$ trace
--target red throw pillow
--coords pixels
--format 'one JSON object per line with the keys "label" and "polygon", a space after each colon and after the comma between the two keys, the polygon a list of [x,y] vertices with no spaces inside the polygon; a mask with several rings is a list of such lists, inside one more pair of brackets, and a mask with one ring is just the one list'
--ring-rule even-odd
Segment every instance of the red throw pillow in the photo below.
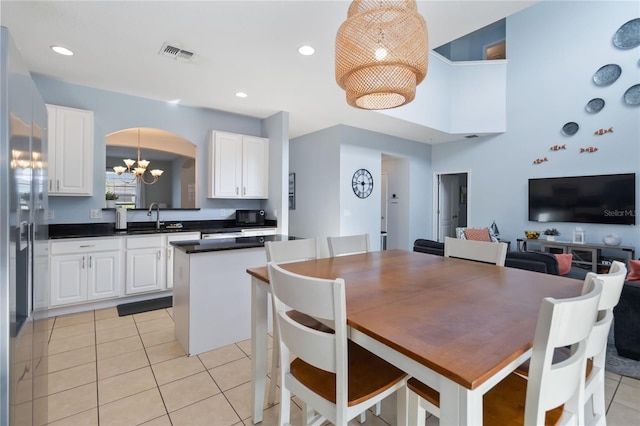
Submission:
{"label": "red throw pillow", "polygon": [[630,271],[627,276],[626,280],[631,281],[640,281],[640,260],[630,260],[629,263]]}
{"label": "red throw pillow", "polygon": [[569,272],[571,268],[572,258],[572,254],[555,254],[555,258],[556,257],[558,261],[558,267],[560,276],[561,275],[565,275]]}
{"label": "red throw pillow", "polygon": [[467,228],[463,231],[467,240],[471,240],[491,242],[489,234],[488,228]]}

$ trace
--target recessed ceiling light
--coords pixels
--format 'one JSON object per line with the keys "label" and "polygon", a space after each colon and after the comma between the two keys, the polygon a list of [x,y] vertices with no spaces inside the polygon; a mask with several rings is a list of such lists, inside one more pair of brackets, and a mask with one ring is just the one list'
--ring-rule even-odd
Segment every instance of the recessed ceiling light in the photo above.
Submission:
{"label": "recessed ceiling light", "polygon": [[306,45],[299,47],[298,51],[301,55],[308,56],[312,55],[315,53],[315,49],[313,47]]}
{"label": "recessed ceiling light", "polygon": [[51,46],[51,49],[55,52],[62,55],[68,56],[72,56],[74,53],[70,50],[64,47],[60,46]]}
{"label": "recessed ceiling light", "polygon": [[242,92],[237,92],[235,95],[240,98],[246,98],[248,95],[246,93]]}
{"label": "recessed ceiling light", "polygon": [[182,100],[178,98],[179,99],[175,99],[167,101],[168,103],[176,105]]}

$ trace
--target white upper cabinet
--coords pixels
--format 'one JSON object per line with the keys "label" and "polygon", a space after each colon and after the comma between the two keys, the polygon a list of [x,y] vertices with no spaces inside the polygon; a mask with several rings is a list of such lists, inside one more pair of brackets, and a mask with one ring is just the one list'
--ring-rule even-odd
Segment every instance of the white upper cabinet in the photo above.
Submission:
{"label": "white upper cabinet", "polygon": [[208,198],[250,198],[257,199],[268,198],[268,139],[264,138],[230,133],[213,131],[211,134],[209,155]]}
{"label": "white upper cabinet", "polygon": [[93,192],[93,182],[94,160],[93,156],[94,144],[94,116],[92,111],[83,110],[53,105],[47,105],[48,116],[49,190],[49,195],[56,196],[91,196]]}

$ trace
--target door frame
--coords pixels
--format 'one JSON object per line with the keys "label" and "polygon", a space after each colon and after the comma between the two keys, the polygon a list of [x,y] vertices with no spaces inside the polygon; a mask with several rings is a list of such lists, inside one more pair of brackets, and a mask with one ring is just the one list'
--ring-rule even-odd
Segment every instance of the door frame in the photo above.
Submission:
{"label": "door frame", "polygon": [[440,241],[439,217],[440,195],[440,177],[444,175],[467,175],[467,224],[472,223],[470,219],[471,218],[469,206],[470,206],[469,189],[471,186],[471,174],[470,170],[462,170],[460,171],[434,172],[433,185],[433,192],[432,190],[433,198],[433,216],[432,230],[433,240]]}

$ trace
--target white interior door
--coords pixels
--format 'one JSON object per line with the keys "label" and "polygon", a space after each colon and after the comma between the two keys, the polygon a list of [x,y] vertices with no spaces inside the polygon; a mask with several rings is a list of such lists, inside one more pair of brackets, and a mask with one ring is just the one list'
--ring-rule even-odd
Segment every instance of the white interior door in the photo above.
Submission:
{"label": "white interior door", "polygon": [[439,175],[438,198],[438,241],[442,242],[446,236],[455,237],[455,230],[458,225],[458,211],[459,189],[459,177],[456,175]]}

